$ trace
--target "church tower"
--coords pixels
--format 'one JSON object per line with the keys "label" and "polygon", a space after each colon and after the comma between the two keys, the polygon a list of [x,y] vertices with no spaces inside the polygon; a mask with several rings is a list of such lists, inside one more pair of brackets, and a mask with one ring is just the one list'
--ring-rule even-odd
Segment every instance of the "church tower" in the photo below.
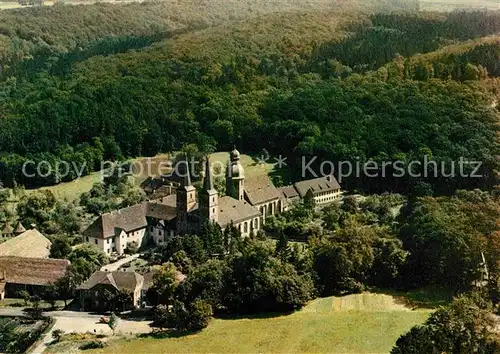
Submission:
{"label": "church tower", "polygon": [[205,170],[205,174],[203,188],[200,194],[200,202],[199,204],[202,221],[218,222],[218,192],[214,187],[214,183],[209,156],[206,160]]}
{"label": "church tower", "polygon": [[182,179],[181,183],[176,192],[176,227],[178,235],[185,235],[188,231],[188,214],[196,205],[196,189],[191,183],[189,163],[186,155],[185,161],[178,161],[177,171]]}
{"label": "church tower", "polygon": [[230,154],[230,160],[228,163],[226,174],[226,193],[230,196],[241,201],[244,201],[244,170],[240,162],[240,154],[238,150],[234,149]]}

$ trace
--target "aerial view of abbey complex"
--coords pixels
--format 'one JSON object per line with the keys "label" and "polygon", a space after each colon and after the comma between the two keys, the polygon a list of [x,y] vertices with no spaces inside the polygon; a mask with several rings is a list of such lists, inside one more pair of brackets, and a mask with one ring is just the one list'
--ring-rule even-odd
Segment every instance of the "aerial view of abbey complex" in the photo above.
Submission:
{"label": "aerial view of abbey complex", "polygon": [[0,0],[0,353],[159,353],[497,354],[500,350],[500,1],[491,0]]}

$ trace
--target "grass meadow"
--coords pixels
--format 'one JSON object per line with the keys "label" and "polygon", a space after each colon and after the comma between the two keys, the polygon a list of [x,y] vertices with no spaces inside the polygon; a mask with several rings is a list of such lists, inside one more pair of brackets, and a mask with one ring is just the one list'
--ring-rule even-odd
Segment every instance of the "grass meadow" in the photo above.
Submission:
{"label": "grass meadow", "polygon": [[50,190],[58,200],[64,200],[73,201],[79,198],[82,193],[90,191],[94,183],[101,181],[101,172],[94,172],[88,175],[69,182],[61,183],[56,185],[26,190],[27,193],[30,193],[41,190]]}
{"label": "grass meadow", "polygon": [[273,317],[273,315],[230,319],[214,319],[206,329],[199,333],[180,337],[162,338],[149,337],[137,339],[126,339],[111,341],[108,347],[91,352],[95,353],[199,353],[300,353],[305,352],[338,353],[388,353],[399,336],[415,325],[424,322],[430,314],[430,310],[421,309],[411,310],[389,295],[364,293],[342,297],[332,297],[317,299],[300,311],[287,315]]}

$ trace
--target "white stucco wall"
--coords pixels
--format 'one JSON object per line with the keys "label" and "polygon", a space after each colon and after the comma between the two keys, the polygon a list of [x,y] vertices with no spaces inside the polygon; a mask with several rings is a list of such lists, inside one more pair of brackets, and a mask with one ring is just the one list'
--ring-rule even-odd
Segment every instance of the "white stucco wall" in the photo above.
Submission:
{"label": "white stucco wall", "polygon": [[147,228],[142,228],[142,229],[131,231],[127,233],[122,229],[118,235],[111,236],[105,239],[90,237],[85,237],[85,242],[89,243],[95,246],[101,250],[108,255],[114,252],[120,255],[124,253],[127,248],[129,243],[134,242],[140,247],[142,244],[144,237],[146,236]]}
{"label": "white stucco wall", "polygon": [[341,195],[340,188],[339,190],[335,190],[330,192],[322,192],[315,195],[314,196],[315,203],[318,205],[324,204],[331,203],[340,199]]}
{"label": "white stucco wall", "polygon": [[[139,248],[141,246],[145,237],[147,232],[147,228],[146,227],[141,229],[128,232],[127,235],[126,239],[127,241],[127,245],[132,242],[136,244]],[[125,251],[126,247],[122,249]]]}
{"label": "white stucco wall", "polygon": [[100,238],[88,237],[86,237],[85,242],[89,243],[89,244],[93,245],[104,252],[105,253],[110,254],[106,251],[110,248],[109,247],[106,242],[106,241]]}

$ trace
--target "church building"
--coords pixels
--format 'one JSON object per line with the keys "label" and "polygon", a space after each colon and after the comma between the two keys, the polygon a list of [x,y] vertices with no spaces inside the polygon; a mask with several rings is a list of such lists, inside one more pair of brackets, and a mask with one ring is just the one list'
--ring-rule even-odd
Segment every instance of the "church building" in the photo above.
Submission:
{"label": "church building", "polygon": [[[259,204],[254,204],[248,199],[255,194],[246,189],[244,169],[240,161],[240,153],[235,149],[230,154],[226,172],[226,196],[220,197],[214,186],[214,180],[211,165],[208,157],[205,163],[205,175],[202,188],[198,197],[197,190],[192,185],[188,170],[184,171],[184,181],[177,190],[176,197],[176,223],[175,234],[181,235],[198,232],[205,222],[214,222],[219,224],[223,230],[232,222],[240,231],[243,237],[249,236],[251,232],[255,232],[261,229],[266,217],[259,209],[262,203],[269,202],[271,206],[276,204],[275,198],[280,196],[280,192],[272,183],[267,176],[265,180],[261,178],[261,187],[264,192]],[[278,214],[284,210],[274,207],[273,212],[267,216]],[[263,196],[267,191],[268,197]]]}
{"label": "church building", "polygon": [[[179,163],[184,165],[181,182],[175,193],[161,198],[103,214],[84,231],[84,241],[94,244],[108,254],[123,254],[129,247],[138,248],[152,241],[155,245],[160,245],[176,235],[197,234],[206,222],[218,223],[223,230],[232,223],[241,233],[244,238],[261,229],[265,223],[266,218],[282,213],[294,202],[304,198],[306,193],[312,194],[319,204],[336,200],[340,197],[340,188],[334,176],[328,176],[313,180],[300,182],[295,185],[277,189],[267,175],[246,179],[244,169],[240,161],[240,153],[234,148],[227,163],[226,176],[226,196],[220,196],[214,185],[214,179],[210,162],[208,158],[205,162],[203,185],[200,192],[193,186],[187,161]],[[291,192],[297,196],[294,200],[291,196]]]}

